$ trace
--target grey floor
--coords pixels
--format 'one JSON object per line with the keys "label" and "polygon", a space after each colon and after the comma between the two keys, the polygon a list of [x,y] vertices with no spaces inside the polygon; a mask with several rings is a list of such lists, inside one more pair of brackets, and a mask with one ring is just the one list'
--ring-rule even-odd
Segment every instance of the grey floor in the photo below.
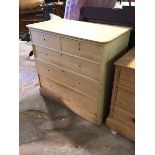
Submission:
{"label": "grey floor", "polygon": [[107,126],[102,125],[99,127],[97,127],[73,113],[63,106],[53,102],[44,97],[41,96],[39,92],[39,87],[35,64],[34,58],[28,59],[28,55],[32,48],[30,42],[25,42],[19,41],[20,67],[20,78],[20,100],[20,104],[19,108],[20,112],[19,117],[20,124],[19,125],[19,137],[20,145],[19,149],[20,155],[135,155],[135,145],[130,141],[124,137],[118,134],[112,134],[111,130],[106,127]]}

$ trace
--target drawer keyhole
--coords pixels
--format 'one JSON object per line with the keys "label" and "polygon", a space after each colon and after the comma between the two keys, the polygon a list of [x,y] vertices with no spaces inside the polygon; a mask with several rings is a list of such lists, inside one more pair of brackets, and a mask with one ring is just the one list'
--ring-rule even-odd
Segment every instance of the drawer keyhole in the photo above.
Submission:
{"label": "drawer keyhole", "polygon": [[44,40],[45,42],[45,37]]}
{"label": "drawer keyhole", "polygon": [[80,81],[78,84],[80,85]]}
{"label": "drawer keyhole", "polygon": [[135,124],[135,118],[134,118],[132,120]]}
{"label": "drawer keyhole", "polygon": [[63,72],[63,70],[60,71]]}
{"label": "drawer keyhole", "polygon": [[62,52],[60,55],[62,56]]}
{"label": "drawer keyhole", "polygon": [[48,55],[46,52],[46,57]]}
{"label": "drawer keyhole", "polygon": [[50,71],[48,68],[48,73]]}

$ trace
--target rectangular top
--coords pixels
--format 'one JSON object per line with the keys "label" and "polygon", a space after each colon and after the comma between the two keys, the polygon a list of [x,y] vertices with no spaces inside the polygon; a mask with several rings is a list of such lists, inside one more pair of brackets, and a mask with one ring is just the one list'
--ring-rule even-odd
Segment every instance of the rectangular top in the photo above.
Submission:
{"label": "rectangular top", "polygon": [[58,34],[67,36],[72,37],[78,38],[86,40],[91,41],[102,43],[109,42],[115,39],[121,35],[131,30],[133,28],[128,27],[116,26],[104,24],[100,24],[87,22],[78,21],[65,19],[53,19],[55,20],[50,20],[43,22],[32,24],[27,25],[29,29],[35,29],[42,30]]}
{"label": "rectangular top", "polygon": [[135,47],[133,47],[133,48],[128,51],[128,52],[115,62],[115,65],[127,68],[134,69],[135,69]]}

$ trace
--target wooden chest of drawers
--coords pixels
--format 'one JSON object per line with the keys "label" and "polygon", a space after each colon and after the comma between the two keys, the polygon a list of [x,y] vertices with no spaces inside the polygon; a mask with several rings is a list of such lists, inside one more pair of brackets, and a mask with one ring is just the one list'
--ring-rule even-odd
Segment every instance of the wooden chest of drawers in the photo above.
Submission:
{"label": "wooden chest of drawers", "polygon": [[107,109],[105,105],[109,104],[108,100],[112,86],[111,82],[113,77],[112,60],[126,48],[128,44],[130,32],[131,29],[126,27],[108,26],[110,25],[97,24],[75,21],[63,19],[59,19],[28,25],[31,35],[36,63],[40,84],[40,90],[41,94],[67,106],[70,109],[82,117],[93,123],[97,125],[101,124],[102,120],[105,116]]}
{"label": "wooden chest of drawers", "polygon": [[111,103],[110,113],[107,119],[106,120],[106,125],[110,128],[111,128],[125,136],[133,141],[134,141],[135,133],[135,50],[134,52],[135,49],[133,48],[122,57],[115,63],[116,67],[115,73],[115,77],[113,85],[113,91]]}

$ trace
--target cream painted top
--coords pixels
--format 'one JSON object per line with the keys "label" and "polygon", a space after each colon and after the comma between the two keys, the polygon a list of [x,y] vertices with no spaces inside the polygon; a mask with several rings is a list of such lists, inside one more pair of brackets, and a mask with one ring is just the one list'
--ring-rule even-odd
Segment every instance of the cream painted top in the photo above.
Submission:
{"label": "cream painted top", "polygon": [[69,36],[86,40],[102,43],[109,42],[115,39],[121,35],[131,30],[131,28],[129,27],[116,26],[104,24],[100,24],[87,22],[78,21],[65,19],[53,19],[55,20],[50,20],[38,23],[26,25],[31,29],[35,29],[42,30],[50,32],[67,36]]}
{"label": "cream painted top", "polygon": [[127,68],[134,69],[135,69],[135,47],[131,49],[128,51],[128,52],[115,62],[115,65]]}

